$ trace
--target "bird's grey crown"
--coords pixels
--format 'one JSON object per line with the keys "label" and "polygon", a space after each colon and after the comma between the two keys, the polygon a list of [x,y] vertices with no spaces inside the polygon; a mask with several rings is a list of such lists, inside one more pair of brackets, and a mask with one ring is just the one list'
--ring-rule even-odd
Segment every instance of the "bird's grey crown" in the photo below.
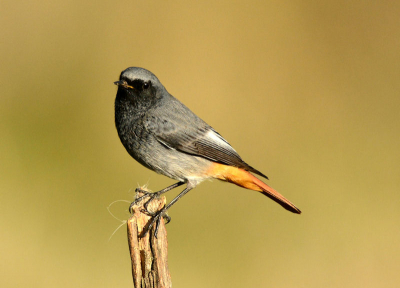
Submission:
{"label": "bird's grey crown", "polygon": [[137,67],[130,67],[122,71],[120,76],[120,80],[128,80],[132,81],[136,79],[139,79],[144,81],[145,82],[150,81],[153,83],[157,84],[161,84],[157,77],[152,73],[149,71],[143,68]]}

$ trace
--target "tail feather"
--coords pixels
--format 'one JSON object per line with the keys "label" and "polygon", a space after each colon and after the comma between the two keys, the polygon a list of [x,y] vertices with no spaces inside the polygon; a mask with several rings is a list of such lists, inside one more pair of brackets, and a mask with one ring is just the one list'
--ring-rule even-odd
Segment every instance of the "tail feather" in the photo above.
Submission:
{"label": "tail feather", "polygon": [[208,172],[209,176],[225,181],[227,181],[248,189],[258,191],[260,192],[279,204],[287,210],[297,214],[301,214],[301,211],[293,204],[282,195],[274,189],[266,184],[256,177],[250,173],[242,169],[236,167],[215,163],[212,168]]}
{"label": "tail feather", "polygon": [[282,195],[274,189],[252,175],[256,180],[253,182],[262,189],[261,193],[268,197],[279,204],[284,208],[287,210],[297,214],[301,214],[301,211],[292,203]]}

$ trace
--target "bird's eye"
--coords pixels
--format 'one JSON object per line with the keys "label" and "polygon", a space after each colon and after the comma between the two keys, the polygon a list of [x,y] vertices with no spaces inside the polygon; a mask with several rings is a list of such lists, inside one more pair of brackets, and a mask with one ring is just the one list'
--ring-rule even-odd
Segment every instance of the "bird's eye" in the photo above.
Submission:
{"label": "bird's eye", "polygon": [[150,85],[149,82],[144,82],[143,87],[143,89],[148,89]]}

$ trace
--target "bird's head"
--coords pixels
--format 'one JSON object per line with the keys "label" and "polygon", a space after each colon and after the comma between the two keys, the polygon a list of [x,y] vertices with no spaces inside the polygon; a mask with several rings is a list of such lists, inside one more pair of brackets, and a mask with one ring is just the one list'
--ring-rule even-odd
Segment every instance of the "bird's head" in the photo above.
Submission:
{"label": "bird's head", "polygon": [[121,72],[119,80],[113,83],[119,86],[118,87],[117,97],[126,98],[136,106],[144,107],[148,107],[155,103],[157,99],[161,98],[163,93],[165,89],[161,83],[155,75],[149,71],[145,69],[137,67],[130,67],[125,70]]}

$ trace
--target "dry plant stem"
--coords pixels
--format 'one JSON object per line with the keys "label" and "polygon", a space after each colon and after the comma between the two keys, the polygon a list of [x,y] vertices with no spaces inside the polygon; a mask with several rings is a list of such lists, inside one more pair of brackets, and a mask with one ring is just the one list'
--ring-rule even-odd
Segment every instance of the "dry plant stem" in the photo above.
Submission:
{"label": "dry plant stem", "polygon": [[[141,201],[132,207],[133,213],[128,222],[128,241],[130,252],[132,267],[132,275],[135,288],[168,288],[172,287],[170,275],[167,262],[167,253],[168,245],[164,219],[161,219],[157,237],[158,238],[154,238],[155,224],[145,236],[141,238],[142,232],[152,218],[145,212],[143,206],[148,198]],[[166,203],[165,196],[158,199],[156,198],[150,202],[147,208],[151,213],[162,209]],[[144,194],[139,193],[137,196],[139,197]]]}

